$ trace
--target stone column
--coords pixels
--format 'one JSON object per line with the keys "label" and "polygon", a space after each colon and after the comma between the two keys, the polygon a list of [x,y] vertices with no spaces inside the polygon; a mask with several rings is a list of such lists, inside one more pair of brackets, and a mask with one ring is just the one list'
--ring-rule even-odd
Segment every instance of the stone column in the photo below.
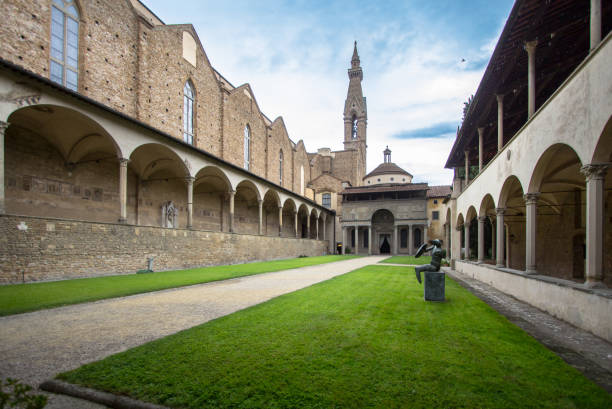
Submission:
{"label": "stone column", "polygon": [[528,118],[531,118],[535,112],[535,108],[536,86],[535,82],[536,78],[535,55],[537,44],[537,40],[533,40],[525,43],[524,47],[528,54]]}
{"label": "stone column", "polygon": [[429,226],[425,225],[423,227],[423,243],[427,243],[428,241],[428,227]]}
{"label": "stone column", "polygon": [[485,239],[484,235],[486,216],[479,216],[478,219],[478,263],[484,263],[485,247]]}
{"label": "stone column", "polygon": [[446,251],[447,255],[447,257],[450,257],[450,223],[446,222],[444,228],[444,247]]}
{"label": "stone column", "polygon": [[504,95],[497,94],[499,95],[496,95],[498,106],[498,121],[497,125],[498,135],[498,152],[502,150],[503,148],[503,137],[504,133],[503,126],[503,101]]}
{"label": "stone column", "polygon": [[526,274],[536,274],[536,241],[537,219],[537,201],[539,197],[540,193],[528,193],[524,195],[526,210]]}
{"label": "stone column", "polygon": [[601,41],[601,0],[591,0],[590,13],[590,50],[594,50]]}
{"label": "stone column", "polygon": [[5,162],[4,158],[5,146],[5,133],[9,125],[8,122],[0,121],[0,214],[4,214],[6,212],[5,185]]}
{"label": "stone column", "polygon": [[187,177],[185,180],[187,184],[187,228],[190,229],[193,227],[193,185],[195,178],[193,177]]}
{"label": "stone column", "polygon": [[119,175],[119,188],[120,210],[120,214],[119,223],[127,223],[127,166],[130,159],[120,158],[119,161],[120,170]]}
{"label": "stone column", "polygon": [[354,250],[354,254],[356,254],[356,256],[359,252],[358,233],[358,226],[355,226],[354,229],[354,244],[355,242]]}
{"label": "stone column", "polygon": [[232,233],[234,232],[234,200],[236,191],[234,190],[230,190],[229,193],[229,232]]}
{"label": "stone column", "polygon": [[466,185],[466,188],[469,183],[469,153],[466,149],[466,151],[464,151],[465,157],[465,187]]}
{"label": "stone column", "polygon": [[412,224],[409,224],[408,238],[409,254],[409,255],[413,255],[414,253],[414,248],[413,231]]}
{"label": "stone column", "polygon": [[396,225],[394,225],[393,236],[393,255],[398,255],[398,248],[399,250],[398,241],[398,226]]}
{"label": "stone column", "polygon": [[368,255],[372,255],[372,229],[370,224],[368,227],[367,225],[368,233]]}
{"label": "stone column", "polygon": [[278,207],[279,215],[279,229],[278,234],[280,238],[282,235],[283,217],[283,213],[282,215],[283,209],[282,205]]}
{"label": "stone column", "polygon": [[307,218],[307,227],[306,238],[309,239],[310,239],[310,215],[308,215]]}
{"label": "stone column", "polygon": [[470,258],[470,247],[469,243],[470,229],[470,223],[465,221],[464,226],[464,232],[465,250],[464,254],[465,260],[469,260]]}
{"label": "stone column", "polygon": [[258,235],[263,235],[263,200],[259,199],[258,202]]}
{"label": "stone column", "polygon": [[342,227],[342,246],[341,251],[342,255],[346,254],[347,238],[347,229],[346,227]]}
{"label": "stone column", "polygon": [[491,229],[491,258],[495,260],[496,254],[496,227],[495,229],[496,224],[495,219],[491,218],[490,217]]}
{"label": "stone column", "polygon": [[483,165],[483,161],[484,149],[483,145],[484,141],[484,128],[479,126],[478,130],[479,142],[479,173],[481,172]]}
{"label": "stone column", "polygon": [[590,287],[606,287],[603,283],[603,255],[604,225],[604,181],[608,165],[589,164],[582,167],[581,172],[586,176],[586,266],[585,271],[586,279],[585,286]]}
{"label": "stone column", "polygon": [[505,208],[496,208],[496,232],[497,236],[496,245],[496,267],[505,267],[504,256],[505,241],[504,234],[504,220]]}
{"label": "stone column", "polygon": [[294,221],[295,237],[298,238],[298,212],[297,209],[294,215]]}

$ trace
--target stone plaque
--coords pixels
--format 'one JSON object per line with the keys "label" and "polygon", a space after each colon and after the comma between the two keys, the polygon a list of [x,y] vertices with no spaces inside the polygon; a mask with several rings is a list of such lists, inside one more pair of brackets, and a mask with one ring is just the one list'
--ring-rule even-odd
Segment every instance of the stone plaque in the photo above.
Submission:
{"label": "stone plaque", "polygon": [[424,288],[424,299],[427,301],[445,301],[445,272],[424,272],[425,277]]}

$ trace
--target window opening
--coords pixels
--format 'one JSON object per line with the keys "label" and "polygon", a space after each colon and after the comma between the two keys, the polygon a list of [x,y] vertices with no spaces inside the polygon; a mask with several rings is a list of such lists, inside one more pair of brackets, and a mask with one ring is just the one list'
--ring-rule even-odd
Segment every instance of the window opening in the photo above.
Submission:
{"label": "window opening", "polygon": [[50,79],[55,82],[65,86],[70,89],[78,92],[78,44],[79,22],[79,13],[73,1],[59,0],[53,0],[51,11],[51,38],[50,61]]}

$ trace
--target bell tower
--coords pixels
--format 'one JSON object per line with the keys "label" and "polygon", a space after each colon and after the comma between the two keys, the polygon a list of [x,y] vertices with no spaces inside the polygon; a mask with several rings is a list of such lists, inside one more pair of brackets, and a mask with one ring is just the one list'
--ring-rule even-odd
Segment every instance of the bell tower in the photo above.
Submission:
{"label": "bell tower", "polygon": [[363,78],[363,74],[357,49],[357,45],[355,40],[353,55],[351,61],[351,67],[348,71],[349,83],[348,91],[344,109],[344,149],[357,151],[356,164],[356,180],[360,182],[362,177],[365,176],[366,162],[367,134],[367,108],[366,99],[363,95],[361,83]]}

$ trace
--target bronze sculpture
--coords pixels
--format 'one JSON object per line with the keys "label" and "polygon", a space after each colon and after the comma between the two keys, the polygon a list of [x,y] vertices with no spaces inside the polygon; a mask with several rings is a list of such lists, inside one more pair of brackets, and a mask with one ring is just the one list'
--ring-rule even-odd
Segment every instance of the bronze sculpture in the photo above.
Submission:
{"label": "bronze sculpture", "polygon": [[422,283],[421,276],[421,271],[426,272],[439,272],[442,260],[446,255],[446,251],[441,248],[442,244],[442,240],[435,239],[430,241],[431,245],[429,248],[425,242],[418,250],[416,254],[417,258],[421,256],[424,252],[432,251],[432,259],[430,264],[416,266],[415,269],[416,277],[419,283]]}

